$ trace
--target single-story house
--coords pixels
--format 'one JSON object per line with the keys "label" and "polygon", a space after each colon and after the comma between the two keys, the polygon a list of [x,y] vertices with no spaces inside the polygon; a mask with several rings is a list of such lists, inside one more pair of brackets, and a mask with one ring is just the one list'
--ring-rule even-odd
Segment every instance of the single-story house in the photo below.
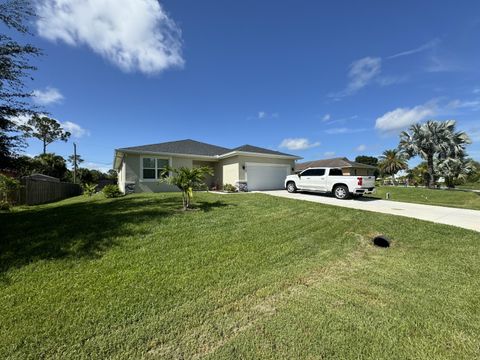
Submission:
{"label": "single-story house", "polygon": [[206,179],[206,186],[219,188],[226,184],[234,185],[241,189],[258,190],[283,189],[285,177],[295,171],[295,161],[302,158],[297,156],[250,145],[244,145],[232,149],[188,139],[148,145],[120,148],[115,150],[113,167],[118,173],[118,184],[122,192],[146,192],[179,191],[176,187],[160,181],[162,169],[168,164],[171,168],[210,166],[214,169],[214,175]]}
{"label": "single-story house", "polygon": [[376,167],[348,160],[346,157],[338,157],[340,158],[325,159],[305,162],[296,164],[295,172],[299,172],[305,169],[313,167],[323,167],[338,168],[342,169],[343,175],[348,176],[357,176],[355,175],[363,176],[374,175]]}

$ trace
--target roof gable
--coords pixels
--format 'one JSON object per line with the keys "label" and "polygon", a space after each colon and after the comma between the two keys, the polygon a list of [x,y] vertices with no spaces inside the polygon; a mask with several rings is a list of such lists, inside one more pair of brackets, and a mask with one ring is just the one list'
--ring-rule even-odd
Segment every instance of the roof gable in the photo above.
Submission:
{"label": "roof gable", "polygon": [[324,159],[318,160],[300,163],[296,165],[296,170],[301,170],[312,167],[327,167],[344,168],[353,167],[360,168],[375,169],[375,167],[373,166],[360,163],[348,160],[345,156],[340,158]]}
{"label": "roof gable", "polygon": [[175,141],[153,144],[138,146],[122,148],[117,149],[117,151],[126,152],[164,153],[203,156],[209,156],[214,157],[229,154],[237,151],[240,152],[246,152],[254,154],[261,154],[282,156],[297,157],[293,155],[284,153],[277,151],[246,144],[232,149],[201,142],[190,139]]}
{"label": "roof gable", "polygon": [[189,139],[185,140],[174,141],[155,144],[146,145],[130,147],[118,149],[120,151],[133,151],[138,152],[161,153],[183,154],[207,156],[213,156],[233,151],[230,149],[193,140]]}
{"label": "roof gable", "polygon": [[266,154],[277,155],[290,156],[294,156],[294,155],[283,153],[281,152],[268,149],[254,146],[252,145],[246,144],[232,149],[232,151],[238,151],[256,153]]}

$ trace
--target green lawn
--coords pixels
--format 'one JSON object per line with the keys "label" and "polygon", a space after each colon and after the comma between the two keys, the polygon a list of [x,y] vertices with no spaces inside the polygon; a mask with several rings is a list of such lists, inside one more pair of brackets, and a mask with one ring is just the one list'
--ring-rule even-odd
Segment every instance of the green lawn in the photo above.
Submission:
{"label": "green lawn", "polygon": [[[117,199],[79,198],[0,215],[0,359],[33,359],[46,358],[69,359],[205,358],[214,359],[248,358],[429,359],[472,359],[480,357],[480,235],[475,232],[411,219],[256,194],[217,195],[204,193],[195,196],[198,210],[185,213],[179,210],[180,194],[133,195]],[[371,236],[380,233],[388,234],[393,240],[392,248],[383,249],[370,245]]]}
{"label": "green lawn", "polygon": [[474,183],[470,183],[459,185],[456,187],[460,189],[465,189],[480,190],[480,182],[476,182]]}
{"label": "green lawn", "polygon": [[390,200],[395,201],[407,202],[452,207],[472,209],[480,210],[480,193],[455,190],[435,189],[429,189],[421,187],[416,188],[414,187],[388,186],[381,186],[376,188],[376,193],[367,196],[384,199],[388,191],[391,195]]}

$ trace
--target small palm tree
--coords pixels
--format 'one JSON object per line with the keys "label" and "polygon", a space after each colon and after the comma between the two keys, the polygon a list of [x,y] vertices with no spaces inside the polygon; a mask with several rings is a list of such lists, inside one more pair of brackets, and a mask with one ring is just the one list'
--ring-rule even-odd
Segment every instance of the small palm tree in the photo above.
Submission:
{"label": "small palm tree", "polygon": [[444,176],[447,187],[451,188],[455,187],[456,183],[460,182],[465,181],[470,174],[476,171],[476,167],[471,159],[459,158],[448,158],[443,160],[439,161],[435,164],[437,169],[438,173]]}
{"label": "small palm tree", "polygon": [[391,149],[389,150],[385,150],[380,158],[379,167],[382,174],[391,175],[395,184],[395,174],[402,170],[405,170],[409,167],[404,156],[399,150],[395,149]]}
{"label": "small palm tree", "polygon": [[423,124],[415,124],[410,127],[409,132],[403,131],[400,135],[400,140],[399,149],[403,151],[408,158],[418,155],[427,162],[429,178],[428,187],[434,187],[435,183],[435,159],[460,158],[465,156],[465,146],[471,142],[468,136],[465,132],[457,132],[455,129],[456,122],[452,120],[442,122],[436,121],[428,121]]}
{"label": "small palm tree", "polygon": [[194,189],[204,184],[206,174],[207,175],[213,175],[213,168],[206,166],[202,167],[186,168],[187,167],[173,168],[168,166],[163,169],[162,174],[163,179],[161,181],[177,186],[181,190],[183,199],[183,209],[187,211],[190,207]]}

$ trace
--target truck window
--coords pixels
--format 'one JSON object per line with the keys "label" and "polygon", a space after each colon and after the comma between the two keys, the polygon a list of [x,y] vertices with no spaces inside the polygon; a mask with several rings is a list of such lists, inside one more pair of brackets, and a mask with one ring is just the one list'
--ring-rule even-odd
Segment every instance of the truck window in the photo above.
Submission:
{"label": "truck window", "polygon": [[301,173],[301,176],[321,176],[325,175],[325,169],[308,169]]}
{"label": "truck window", "polygon": [[343,176],[343,174],[342,170],[337,168],[332,168],[334,169],[330,169],[329,174],[331,176]]}
{"label": "truck window", "polygon": [[325,174],[325,169],[312,169],[313,173],[312,176],[324,176]]}

